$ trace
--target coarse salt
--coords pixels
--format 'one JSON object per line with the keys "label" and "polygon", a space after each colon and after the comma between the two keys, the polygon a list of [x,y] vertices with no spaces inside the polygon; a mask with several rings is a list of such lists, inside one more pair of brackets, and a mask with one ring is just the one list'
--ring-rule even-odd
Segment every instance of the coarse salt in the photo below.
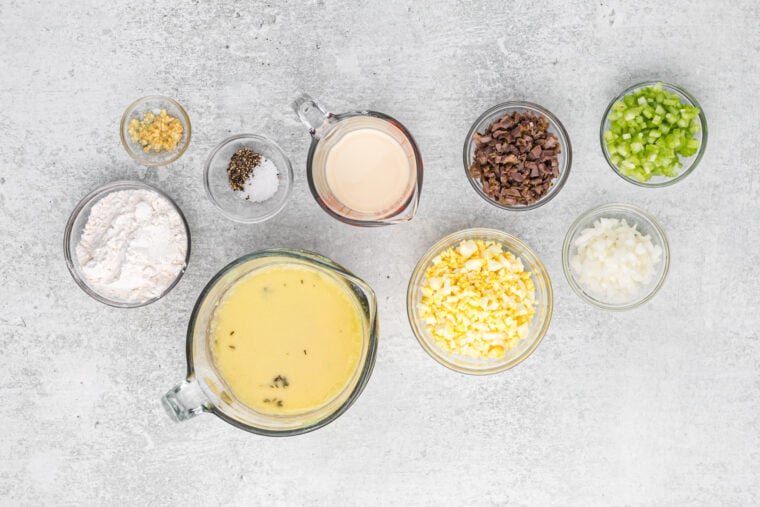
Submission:
{"label": "coarse salt", "polygon": [[243,189],[240,193],[241,198],[255,202],[263,202],[268,200],[276,194],[280,182],[278,169],[271,160],[262,157],[260,164],[256,166],[248,179],[245,183]]}

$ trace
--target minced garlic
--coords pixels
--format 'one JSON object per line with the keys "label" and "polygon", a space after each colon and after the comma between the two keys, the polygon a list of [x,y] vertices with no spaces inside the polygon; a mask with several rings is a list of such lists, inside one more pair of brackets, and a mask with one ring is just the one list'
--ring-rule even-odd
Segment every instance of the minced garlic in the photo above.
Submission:
{"label": "minced garlic", "polygon": [[141,120],[132,119],[128,126],[128,132],[132,141],[141,145],[146,153],[152,150],[157,153],[163,150],[170,152],[175,150],[182,137],[183,131],[183,127],[180,120],[167,114],[166,110],[162,109],[157,116],[151,112],[147,112]]}
{"label": "minced garlic", "polygon": [[426,330],[440,348],[448,353],[477,358],[501,358],[529,334],[531,319],[535,313],[535,287],[529,272],[525,270],[520,259],[497,243],[478,240],[465,240],[456,247],[447,249],[434,258],[426,273],[418,310]]}

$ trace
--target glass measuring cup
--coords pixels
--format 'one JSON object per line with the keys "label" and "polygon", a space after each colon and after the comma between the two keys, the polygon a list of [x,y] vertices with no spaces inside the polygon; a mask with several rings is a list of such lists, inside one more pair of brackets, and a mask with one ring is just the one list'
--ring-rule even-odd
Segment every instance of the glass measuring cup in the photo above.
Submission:
{"label": "glass measuring cup", "polygon": [[[410,221],[416,212],[421,192],[423,177],[423,165],[419,150],[412,136],[404,126],[392,117],[375,111],[355,111],[339,114],[330,113],[322,105],[307,94],[303,93],[290,105],[308,129],[312,139],[307,159],[307,177],[311,193],[320,206],[329,214],[342,222],[357,226],[380,226]],[[407,183],[378,209],[361,209],[357,206],[349,204],[339,197],[331,186],[328,171],[328,160],[332,149],[350,134],[360,132],[366,132],[367,129],[389,136],[401,147],[407,165],[403,176]],[[375,189],[365,189],[371,193]]]}
{"label": "glass measuring cup", "polygon": [[[344,413],[359,396],[369,380],[375,361],[378,334],[377,309],[375,294],[368,285],[341,266],[326,258],[311,252],[289,249],[273,249],[256,252],[239,258],[224,268],[210,280],[199,297],[192,313],[187,332],[186,351],[188,369],[186,379],[167,392],[161,402],[171,418],[177,421],[184,421],[204,412],[212,413],[234,426],[254,433],[271,436],[286,436],[305,433],[324,426]],[[242,278],[257,270],[272,266],[279,263],[295,264],[313,269],[345,285],[361,310],[362,344],[360,359],[356,369],[344,388],[331,399],[314,409],[292,414],[268,414],[256,411],[235,398],[215,364],[212,355],[212,334],[210,330],[215,308],[228,289]]]}

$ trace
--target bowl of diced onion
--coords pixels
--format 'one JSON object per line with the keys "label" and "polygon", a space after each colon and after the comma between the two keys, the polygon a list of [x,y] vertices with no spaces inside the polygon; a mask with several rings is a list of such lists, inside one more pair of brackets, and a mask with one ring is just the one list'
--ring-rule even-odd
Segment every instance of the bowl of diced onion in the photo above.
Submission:
{"label": "bowl of diced onion", "polygon": [[708,134],[706,116],[696,99],[681,87],[659,81],[649,81],[637,84],[628,88],[610,102],[603,116],[600,131],[601,149],[608,164],[618,176],[629,182],[642,187],[665,187],[682,180],[697,167],[706,149]]}
{"label": "bowl of diced onion", "polygon": [[518,365],[535,351],[548,330],[553,308],[553,291],[549,276],[542,262],[530,247],[510,234],[492,229],[474,228],[456,232],[441,239],[424,254],[413,271],[407,291],[407,313],[414,334],[423,349],[439,363],[457,372],[478,375],[497,373]]}
{"label": "bowl of diced onion", "polygon": [[633,309],[651,300],[663,285],[668,274],[670,263],[669,245],[664,231],[658,222],[646,212],[635,206],[623,203],[609,203],[591,209],[581,215],[569,228],[564,241],[562,255],[563,270],[566,278],[573,291],[585,301],[604,310],[619,311]]}

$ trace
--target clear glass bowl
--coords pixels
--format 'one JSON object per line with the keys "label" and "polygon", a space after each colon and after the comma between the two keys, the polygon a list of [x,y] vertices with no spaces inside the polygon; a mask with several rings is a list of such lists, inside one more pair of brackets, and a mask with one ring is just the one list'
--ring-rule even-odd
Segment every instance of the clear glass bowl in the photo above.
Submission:
{"label": "clear glass bowl", "polygon": [[[273,141],[264,136],[252,134],[239,134],[226,139],[214,148],[206,160],[204,174],[204,187],[209,200],[229,219],[244,223],[260,223],[272,218],[284,208],[291,193],[294,175],[290,161],[281,148]],[[255,202],[242,198],[240,193],[231,188],[227,171],[230,160],[234,153],[243,148],[248,148],[257,152],[273,162],[279,173],[280,183],[274,196],[264,202]]]}
{"label": "clear glass bowl", "polygon": [[[708,128],[705,113],[694,97],[678,86],[661,81],[647,81],[632,86],[625,90],[611,101],[604,113],[600,129],[600,143],[605,159],[612,170],[623,179],[638,186],[655,188],[668,186],[682,180],[696,168],[702,158],[706,148],[708,136]],[[604,137],[604,132],[610,129],[609,115],[615,102],[623,100],[625,96],[645,87],[653,86],[660,82],[664,90],[678,95],[682,103],[685,103],[700,109],[699,118],[702,130],[693,137],[701,142],[699,148],[694,156],[680,159],[683,165],[678,176],[672,178],[664,176],[654,176],[648,181],[640,181],[622,174],[617,167],[611,160]]]}
{"label": "clear glass bowl", "polygon": [[[519,101],[510,101],[495,106],[487,110],[477,119],[468,132],[464,145],[463,154],[463,161],[465,173],[468,180],[477,193],[486,201],[499,208],[512,211],[523,211],[537,208],[545,204],[557,195],[564,185],[569,174],[572,163],[572,149],[569,137],[562,123],[548,110],[538,105],[529,102]],[[483,190],[480,178],[472,177],[469,170],[476,148],[474,138],[475,134],[484,132],[490,123],[514,112],[522,113],[530,112],[547,117],[550,125],[548,131],[556,136],[561,147],[558,157],[559,174],[545,195],[535,203],[528,205],[505,205],[494,200]]]}
{"label": "clear glass bowl", "polygon": [[[565,276],[573,291],[585,301],[602,309],[616,311],[628,310],[642,305],[651,299],[663,285],[669,270],[670,262],[669,244],[664,231],[655,219],[639,208],[629,204],[621,203],[608,203],[589,210],[576,219],[568,231],[564,241],[562,253],[562,263]],[[590,294],[579,282],[570,265],[570,260],[577,250],[574,244],[581,231],[592,226],[596,220],[601,218],[608,218],[625,219],[629,225],[635,225],[642,234],[650,236],[654,245],[659,246],[662,250],[662,258],[650,283],[642,286],[639,291],[628,300],[612,302],[603,300]]]}
{"label": "clear glass bowl", "polygon": [[[186,151],[191,139],[191,123],[186,111],[177,101],[169,97],[153,95],[140,98],[128,106],[122,117],[120,125],[120,135],[122,144],[129,155],[139,163],[146,166],[162,166],[178,160]],[[132,119],[141,120],[146,113],[151,112],[157,115],[162,109],[166,110],[167,114],[180,120],[183,128],[182,137],[174,150],[157,152],[151,151],[145,152],[140,144],[132,141],[128,131],[129,124]]]}
{"label": "clear glass bowl", "polygon": [[[434,359],[443,365],[458,372],[476,375],[490,374],[500,372],[516,366],[528,357],[537,347],[548,330],[553,308],[553,293],[550,278],[543,264],[532,249],[514,236],[498,230],[479,228],[473,228],[460,231],[445,237],[432,246],[419,261],[412,273],[407,292],[407,312],[411,327],[422,348]],[[433,259],[446,249],[453,247],[466,240],[480,240],[496,242],[512,253],[521,260],[526,270],[530,271],[536,292],[536,312],[532,319],[529,334],[517,347],[508,351],[503,358],[478,359],[451,354],[440,349],[426,330],[418,310],[425,274]]]}
{"label": "clear glass bowl", "polygon": [[[98,188],[87,195],[79,202],[72,212],[65,227],[63,243],[64,255],[68,269],[72,277],[82,290],[94,299],[107,305],[120,308],[133,308],[148,305],[162,298],[174,288],[184,274],[190,258],[191,242],[189,228],[181,210],[171,198],[159,189],[144,183],[136,181],[116,181]],[[179,215],[185,227],[187,242],[185,265],[179,272],[173,282],[158,296],[139,302],[118,301],[101,295],[88,285],[82,274],[77,260],[76,247],[79,242],[93,206],[101,199],[110,193],[124,190],[148,190],[158,194],[169,202]]]}

